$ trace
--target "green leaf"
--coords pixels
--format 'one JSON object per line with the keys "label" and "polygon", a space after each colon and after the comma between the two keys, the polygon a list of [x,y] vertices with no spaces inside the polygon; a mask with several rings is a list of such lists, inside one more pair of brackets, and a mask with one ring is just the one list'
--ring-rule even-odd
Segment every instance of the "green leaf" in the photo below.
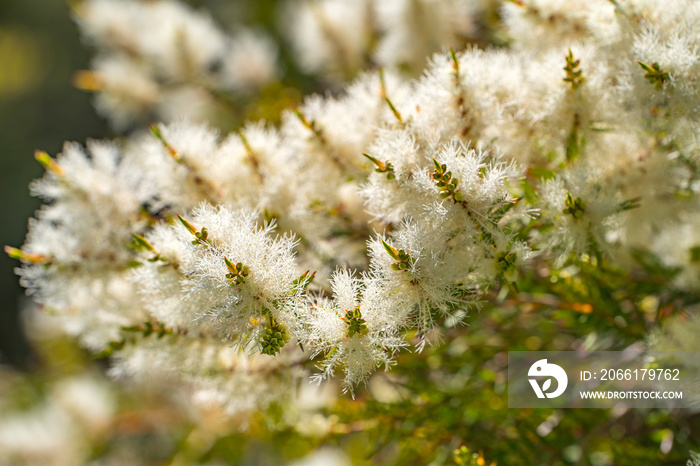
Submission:
{"label": "green leaf", "polygon": [[400,258],[397,250],[391,246],[383,240],[382,239],[382,243],[385,249],[390,256],[394,259],[398,261]]}
{"label": "green leaf", "polygon": [[195,227],[191,225],[188,221],[178,214],[176,214],[177,217],[180,221],[191,234],[195,235],[198,231]]}

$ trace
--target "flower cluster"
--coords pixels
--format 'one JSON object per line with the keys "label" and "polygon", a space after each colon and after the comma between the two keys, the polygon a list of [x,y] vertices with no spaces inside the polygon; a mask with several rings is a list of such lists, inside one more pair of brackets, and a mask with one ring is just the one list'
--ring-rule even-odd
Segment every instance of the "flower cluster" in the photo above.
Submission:
{"label": "flower cluster", "polygon": [[230,92],[243,94],[258,90],[275,79],[278,73],[277,48],[270,38],[252,30],[241,29],[232,37],[227,36],[207,14],[194,11],[182,3],[166,0],[143,2],[136,0],[83,0],[75,6],[76,19],[85,38],[99,50],[90,71],[80,71],[75,76],[74,82],[77,87],[98,93],[95,104],[99,112],[109,118],[116,129],[129,128],[133,123],[153,118],[168,121],[185,114],[192,119],[206,120],[215,108],[218,94]]}
{"label": "flower cluster", "polygon": [[474,34],[476,18],[485,14],[489,2],[472,2],[464,0],[435,1],[431,0],[389,0],[378,2],[363,0],[348,2],[341,0],[299,0],[290,5],[287,14],[291,19],[288,33],[296,50],[299,63],[307,72],[320,74],[328,78],[338,80],[352,76],[373,64],[414,75],[423,69],[427,57],[445,47],[458,47]]}
{"label": "flower cluster", "polygon": [[[22,261],[22,283],[91,350],[113,356],[115,374],[141,377],[163,372],[228,406],[267,406],[279,392],[258,389],[255,401],[245,387],[290,384],[316,365],[319,380],[344,371],[344,388],[351,391],[379,368],[389,368],[402,348],[414,343],[419,349],[440,329],[458,324],[484,299],[518,292],[518,279],[534,262],[552,272],[573,264],[611,265],[630,272],[640,269],[639,250],[677,271],[674,287],[696,290],[700,273],[698,130],[700,95],[697,82],[700,8],[690,0],[667,6],[661,1],[505,1],[493,40],[502,48],[464,47],[475,18],[494,8],[493,2],[425,1],[350,2],[324,1],[294,3],[297,48],[305,70],[346,77],[370,59],[388,69],[362,74],[337,95],[307,97],[297,109],[284,111],[279,127],[251,122],[226,137],[208,125],[179,120],[135,132],[122,143],[88,142],[86,149],[71,143],[55,158],[38,153],[48,172],[32,189],[47,202],[32,221],[25,246],[7,251]],[[108,54],[97,59],[95,72],[79,77],[101,91],[98,107],[120,127],[146,111],[170,120],[166,107],[185,117],[190,105],[179,105],[179,93],[259,85],[275,73],[270,46],[237,44],[224,36],[207,18],[173,3],[94,0],[79,4],[77,12],[84,34]],[[417,82],[402,79],[402,69],[419,69],[430,53],[441,48]],[[240,53],[257,57],[253,66]]]}

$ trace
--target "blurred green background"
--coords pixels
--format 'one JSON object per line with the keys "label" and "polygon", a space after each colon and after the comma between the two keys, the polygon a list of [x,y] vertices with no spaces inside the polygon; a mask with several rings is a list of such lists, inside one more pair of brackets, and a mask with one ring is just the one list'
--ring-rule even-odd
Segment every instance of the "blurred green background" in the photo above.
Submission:
{"label": "blurred green background", "polygon": [[[28,186],[30,181],[41,176],[43,169],[33,158],[34,149],[42,149],[53,155],[59,152],[65,140],[83,141],[89,137],[99,138],[110,134],[106,123],[96,115],[90,104],[91,96],[73,88],[70,81],[73,70],[88,67],[90,51],[81,44],[77,29],[71,18],[68,3],[64,0],[1,0],[0,5],[0,173],[0,244],[18,247],[22,245],[27,228],[27,220],[39,206],[38,200],[30,197]],[[19,323],[18,311],[26,299],[13,270],[17,263],[2,253],[0,257],[0,286],[3,306],[0,312],[0,359],[25,368],[31,364],[31,357]]]}

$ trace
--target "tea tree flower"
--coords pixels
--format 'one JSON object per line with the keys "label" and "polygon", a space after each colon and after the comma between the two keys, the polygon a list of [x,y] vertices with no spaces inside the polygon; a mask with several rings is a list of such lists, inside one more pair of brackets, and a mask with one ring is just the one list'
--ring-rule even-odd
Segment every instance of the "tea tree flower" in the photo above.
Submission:
{"label": "tea tree flower", "polygon": [[[287,236],[273,238],[274,224],[256,225],[254,212],[238,212],[224,206],[215,207],[203,205],[192,211],[191,221],[183,218],[172,225],[157,228],[145,238],[166,262],[146,260],[150,252],[146,251],[143,256],[146,262],[134,271],[134,280],[140,290],[148,299],[151,313],[166,324],[196,332],[208,331],[230,340],[238,341],[245,346],[249,341],[257,342],[266,330],[279,331],[288,325],[288,301],[294,293],[293,282],[297,276],[292,249],[295,241]],[[264,328],[269,318],[269,328]]]}
{"label": "tea tree flower", "polygon": [[[593,291],[610,277],[652,276],[674,293],[696,290],[700,259],[698,229],[700,184],[698,114],[698,28],[700,12],[697,2],[540,0],[491,2],[413,0],[293,2],[288,8],[294,15],[290,31],[301,69],[334,83],[327,95],[312,95],[281,113],[278,125],[259,121],[239,125],[238,96],[262,90],[279,76],[276,48],[265,35],[242,29],[227,36],[211,17],[172,1],[86,0],[75,6],[82,33],[98,50],[92,69],[76,74],[76,85],[97,93],[97,105],[117,129],[134,129],[120,141],[67,144],[59,155],[36,153],[46,172],[31,191],[46,202],[31,222],[25,245],[5,249],[20,262],[21,284],[92,353],[110,357],[113,375],[143,379],[162,377],[187,387],[190,396],[233,414],[265,409],[301,378],[327,379],[341,373],[344,390],[352,392],[378,369],[390,369],[405,346],[421,349],[444,330],[469,321],[481,303],[518,303],[521,285],[558,299],[598,299]],[[627,326],[627,306],[643,300],[631,292],[615,305],[614,325]],[[592,309],[592,303],[575,302],[571,309]],[[658,320],[642,318],[641,329]],[[142,125],[150,117],[165,121]]]}
{"label": "tea tree flower", "polygon": [[268,37],[259,32],[242,29],[232,36],[227,36],[208,14],[193,10],[181,3],[173,1],[142,2],[134,0],[85,0],[76,4],[75,11],[76,19],[85,38],[95,45],[98,51],[91,70],[79,72],[73,80],[77,87],[97,93],[96,104],[98,111],[109,118],[116,129],[127,129],[135,122],[143,122],[151,114],[157,114],[161,120],[172,121],[184,117],[205,122],[211,115],[221,93],[232,92],[243,95],[256,91],[275,80],[278,74],[276,46]]}

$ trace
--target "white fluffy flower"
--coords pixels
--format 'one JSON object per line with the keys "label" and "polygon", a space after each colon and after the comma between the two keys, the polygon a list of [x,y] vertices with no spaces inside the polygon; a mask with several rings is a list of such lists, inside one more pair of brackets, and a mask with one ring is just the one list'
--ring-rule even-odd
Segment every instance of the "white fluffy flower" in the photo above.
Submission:
{"label": "white fluffy flower", "polygon": [[[47,202],[32,222],[24,249],[9,252],[23,261],[22,284],[89,349],[113,351],[120,374],[142,376],[153,369],[149,357],[165,367],[161,373],[188,385],[191,395],[238,413],[244,405],[266,406],[272,398],[247,398],[235,388],[296,381],[296,366],[312,354],[323,378],[342,370],[348,391],[378,368],[391,366],[409,328],[422,337],[439,326],[462,321],[473,302],[497,289],[512,290],[536,249],[538,272],[580,259],[612,261],[625,272],[636,272],[639,252],[659,256],[659,262],[678,273],[672,286],[693,290],[698,270],[696,229],[700,213],[698,39],[700,12],[697,2],[528,0],[503,4],[502,19],[512,42],[497,49],[463,48],[475,19],[496,8],[495,2],[415,0],[360,1],[320,0],[295,2],[294,39],[304,70],[328,77],[351,76],[367,65],[385,65],[388,71],[362,74],[341,92],[307,97],[297,109],[284,111],[279,127],[253,122],[226,136],[210,125],[181,121],[152,126],[151,134],[137,132],[122,145],[90,142],[85,149],[69,144],[55,160],[38,154],[48,173],[31,188]],[[245,31],[229,39],[208,17],[172,1],[86,0],[76,9],[84,34],[100,48],[94,71],[76,77],[84,87],[99,91],[98,106],[122,129],[147,114],[167,118],[191,112],[197,122],[222,92],[258,90],[277,76],[274,46],[266,39]],[[250,357],[226,351],[230,340],[263,352]],[[397,76],[419,70],[426,61],[429,68],[411,84]],[[253,359],[265,366],[263,381],[250,374]],[[308,353],[300,355],[289,339],[294,337]]]}
{"label": "white fluffy flower", "polygon": [[[295,293],[293,282],[297,277],[293,249],[295,242],[291,236],[273,237],[274,224],[257,225],[255,213],[234,210],[225,206],[214,207],[205,204],[193,210],[190,220],[183,220],[187,227],[179,222],[154,229],[145,239],[152,246],[144,251],[143,257],[147,262],[134,270],[134,280],[143,296],[147,298],[148,308],[157,319],[168,324],[193,331],[210,331],[226,339],[246,343],[260,334],[269,318],[275,319],[287,327],[289,301]],[[199,235],[199,239],[195,237],[193,227]]]}
{"label": "white fluffy flower", "polygon": [[24,250],[37,257],[19,270],[22,283],[48,310],[61,316],[70,334],[79,337],[85,345],[94,350],[100,350],[118,335],[119,327],[132,323],[143,315],[139,303],[134,301],[130,285],[125,280],[124,270],[133,258],[133,252],[128,247],[132,231],[139,231],[145,224],[142,208],[154,194],[146,183],[135,159],[124,153],[114,144],[92,141],[84,148],[76,144],[67,144],[54,161],[41,152],[37,157],[48,167],[46,176],[32,185],[33,193],[53,202],[41,210],[36,220],[32,221]]}
{"label": "white fluffy flower", "polygon": [[144,2],[133,0],[86,0],[76,7],[76,18],[84,36],[98,47],[98,52],[91,72],[82,72],[76,75],[75,84],[79,87],[97,93],[96,104],[98,110],[110,119],[114,127],[121,130],[128,128],[135,122],[147,122],[155,113],[161,120],[172,121],[184,117],[203,122],[215,113],[217,94],[232,90],[240,97],[263,87],[278,77],[276,46],[262,33],[243,29],[231,38],[219,28],[208,14],[196,11],[177,1],[167,0]]}
{"label": "white fluffy flower", "polygon": [[381,2],[334,0],[303,0],[292,3],[286,16],[292,18],[288,29],[300,63],[306,72],[318,74],[336,80],[353,76],[372,63],[395,71],[415,75],[422,69],[428,57],[433,53],[452,46],[460,48],[465,38],[472,35],[474,18],[483,7],[479,3],[462,0],[386,0]]}
{"label": "white fluffy flower", "polygon": [[291,4],[285,17],[290,18],[288,29],[303,69],[310,73],[324,73],[338,77],[350,76],[363,67],[366,53],[372,33],[371,2],[364,0],[351,1],[341,0],[325,0],[321,1],[301,1]]}
{"label": "white fluffy flower", "polygon": [[259,89],[274,80],[279,72],[277,65],[277,46],[268,36],[260,32],[249,30],[242,30],[232,39],[230,50],[223,60],[223,80],[225,84],[240,92],[245,92]]}
{"label": "white fluffy flower", "polygon": [[338,367],[342,367],[345,374],[343,388],[352,392],[355,385],[367,380],[369,376],[377,367],[384,366],[388,368],[393,362],[393,353],[405,344],[398,331],[407,324],[399,316],[391,314],[392,309],[381,308],[376,301],[371,299],[374,294],[372,278],[365,276],[358,278],[346,270],[337,270],[332,277],[333,300],[318,298],[308,309],[304,324],[308,334],[300,340],[317,355],[321,354],[324,358],[317,364],[321,372],[313,377],[318,380],[332,376]]}

